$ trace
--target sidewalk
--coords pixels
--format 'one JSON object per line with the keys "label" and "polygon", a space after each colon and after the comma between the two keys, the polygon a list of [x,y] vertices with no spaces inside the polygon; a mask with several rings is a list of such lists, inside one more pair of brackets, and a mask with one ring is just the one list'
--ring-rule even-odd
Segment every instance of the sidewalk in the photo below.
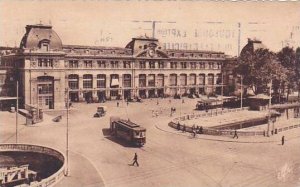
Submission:
{"label": "sidewalk", "polygon": [[[300,128],[295,128],[297,129],[292,129],[284,132],[273,135],[270,135],[270,137],[258,136],[241,136],[240,135],[238,139],[233,139],[232,137],[224,136],[217,136],[201,134],[197,134],[195,138],[196,139],[200,139],[214,141],[230,142],[237,143],[274,143],[276,142],[281,143],[281,138],[284,134],[286,141],[288,141],[296,138],[300,138]],[[175,134],[179,136],[185,136],[192,139],[193,138],[191,133],[179,131],[173,128],[168,126],[168,125],[165,121],[164,123],[160,123],[154,126],[159,130],[169,133]]]}

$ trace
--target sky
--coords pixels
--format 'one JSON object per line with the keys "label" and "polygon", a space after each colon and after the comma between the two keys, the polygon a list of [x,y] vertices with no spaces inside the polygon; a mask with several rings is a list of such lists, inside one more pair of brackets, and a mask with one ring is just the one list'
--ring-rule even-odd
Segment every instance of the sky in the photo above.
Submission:
{"label": "sky", "polygon": [[67,44],[97,46],[106,46],[125,47],[130,42],[131,38],[143,35],[152,36],[152,21],[156,21],[155,26],[155,36],[159,41],[163,47],[176,49],[209,50],[224,52],[229,55],[236,56],[243,46],[246,45],[248,38],[257,39],[261,40],[270,49],[275,52],[280,50],[284,46],[288,45],[294,47],[300,46],[300,2],[216,2],[194,1],[126,1],[66,0],[62,1],[40,0],[11,1],[7,0],[0,0],[0,46],[19,46],[20,41],[25,32],[25,26],[29,24],[36,24],[40,23],[52,26],[62,40],[63,44]]}

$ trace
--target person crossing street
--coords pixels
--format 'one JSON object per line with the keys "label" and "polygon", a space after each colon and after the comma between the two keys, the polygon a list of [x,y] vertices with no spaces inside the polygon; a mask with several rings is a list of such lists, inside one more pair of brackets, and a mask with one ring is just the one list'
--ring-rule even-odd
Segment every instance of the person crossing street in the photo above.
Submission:
{"label": "person crossing street", "polygon": [[133,167],[135,163],[137,166],[138,167],[139,167],[138,158],[137,154],[136,152],[133,159],[134,163],[133,161],[132,165]]}

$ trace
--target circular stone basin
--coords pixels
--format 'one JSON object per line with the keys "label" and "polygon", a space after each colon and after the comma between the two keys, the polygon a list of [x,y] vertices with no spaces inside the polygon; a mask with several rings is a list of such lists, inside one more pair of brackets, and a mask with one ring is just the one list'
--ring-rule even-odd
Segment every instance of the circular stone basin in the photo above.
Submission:
{"label": "circular stone basin", "polygon": [[[26,183],[30,186],[43,185],[51,186],[58,182],[64,175],[65,165],[65,158],[63,154],[56,150],[42,146],[21,144],[0,144],[0,171],[3,173],[6,169],[6,171],[10,171],[14,168],[19,168],[27,164],[29,173],[34,173],[34,180],[30,179],[24,180],[24,175],[21,176],[22,180],[17,180],[17,174],[12,182],[8,182],[7,179],[11,177],[7,175],[5,179],[3,176],[2,180],[6,180],[5,186],[14,186],[20,184]],[[1,182],[1,177],[0,180],[0,186],[2,185]]]}

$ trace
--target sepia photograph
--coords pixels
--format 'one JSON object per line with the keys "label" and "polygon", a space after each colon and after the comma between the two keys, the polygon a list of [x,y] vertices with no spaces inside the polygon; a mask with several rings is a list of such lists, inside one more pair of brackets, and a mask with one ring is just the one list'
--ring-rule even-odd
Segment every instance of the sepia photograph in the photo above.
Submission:
{"label": "sepia photograph", "polygon": [[0,0],[0,187],[178,187],[300,187],[300,1],[235,1],[135,0],[60,0]]}

